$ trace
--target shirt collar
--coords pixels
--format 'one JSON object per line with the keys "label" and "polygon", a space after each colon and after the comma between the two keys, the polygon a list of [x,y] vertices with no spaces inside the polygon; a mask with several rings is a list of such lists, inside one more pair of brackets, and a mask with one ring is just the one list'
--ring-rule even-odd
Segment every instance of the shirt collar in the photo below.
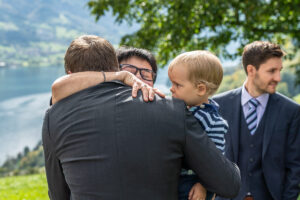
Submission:
{"label": "shirt collar", "polygon": [[[248,92],[245,87],[245,83],[244,83],[242,88],[241,101],[242,106],[243,106],[252,98],[253,98]],[[266,108],[267,103],[269,98],[269,94],[268,93],[264,93],[259,96],[255,98],[259,101],[259,104],[264,108]]]}
{"label": "shirt collar", "polygon": [[219,108],[219,104],[213,100],[212,99],[208,99],[209,103],[207,104],[208,103],[204,103],[199,106],[194,106],[188,109],[192,112],[193,112],[193,113],[198,111],[199,109],[204,110],[207,112],[219,113],[218,112]]}

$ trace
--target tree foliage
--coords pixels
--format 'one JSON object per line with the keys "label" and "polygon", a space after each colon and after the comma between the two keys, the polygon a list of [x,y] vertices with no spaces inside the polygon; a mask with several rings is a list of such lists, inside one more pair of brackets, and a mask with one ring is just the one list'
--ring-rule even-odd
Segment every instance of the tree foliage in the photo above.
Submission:
{"label": "tree foliage", "polygon": [[[97,20],[107,12],[111,11],[116,18],[116,22],[121,23],[125,21],[129,23],[138,23],[140,26],[139,30],[122,38],[121,44],[130,45],[137,47],[146,48],[156,52],[159,63],[163,66],[171,59],[183,51],[199,49],[206,49],[212,51],[218,55],[227,58],[233,58],[240,54],[245,44],[257,40],[271,40],[280,44],[284,44],[287,38],[291,38],[295,48],[294,50],[300,46],[300,0],[248,0],[244,1],[234,0],[166,0],[162,1],[156,0],[89,0],[88,5]],[[227,47],[233,42],[237,48],[235,52],[229,51]]]}
{"label": "tree foliage", "polygon": [[11,157],[6,160],[0,168],[0,177],[6,176],[17,175],[32,174],[39,173],[43,168],[45,164],[42,144],[40,141],[32,151],[27,147],[24,148],[23,153],[19,153],[16,157]]}

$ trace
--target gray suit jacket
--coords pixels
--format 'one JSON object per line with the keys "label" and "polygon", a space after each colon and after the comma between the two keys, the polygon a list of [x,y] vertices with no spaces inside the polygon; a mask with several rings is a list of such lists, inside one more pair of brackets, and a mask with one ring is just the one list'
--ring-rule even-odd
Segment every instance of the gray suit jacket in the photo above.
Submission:
{"label": "gray suit jacket", "polygon": [[177,200],[178,179],[184,157],[189,166],[198,174],[202,184],[209,190],[225,197],[233,197],[238,193],[240,182],[239,170],[218,151],[189,111],[181,100],[157,97],[152,103],[144,103],[140,94],[137,98],[131,98],[131,89],[118,82],[106,82],[79,92],[53,105],[46,113],[44,120],[42,136],[45,154],[46,168],[50,199],[55,200],[71,199],[76,200],[132,200],[136,199],[151,200]]}
{"label": "gray suit jacket", "polygon": [[[268,189],[274,199],[279,200],[296,199],[300,191],[300,106],[286,97],[278,93],[270,95],[264,115],[266,115],[266,122],[264,132],[262,151],[262,168]],[[228,132],[226,135],[226,142],[225,155],[233,162],[237,163],[239,154],[239,125],[241,117],[245,117],[241,115],[241,87],[215,96],[213,99],[220,105],[220,113],[224,119],[228,120],[229,128]]]}

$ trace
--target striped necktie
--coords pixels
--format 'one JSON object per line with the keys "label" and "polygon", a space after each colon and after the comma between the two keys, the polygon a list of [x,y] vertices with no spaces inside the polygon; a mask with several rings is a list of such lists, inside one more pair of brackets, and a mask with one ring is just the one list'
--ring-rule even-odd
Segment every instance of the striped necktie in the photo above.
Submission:
{"label": "striped necktie", "polygon": [[246,117],[246,121],[248,126],[249,132],[250,130],[251,135],[254,135],[255,132],[257,127],[257,114],[256,109],[259,103],[255,98],[253,98],[248,101],[249,109]]}

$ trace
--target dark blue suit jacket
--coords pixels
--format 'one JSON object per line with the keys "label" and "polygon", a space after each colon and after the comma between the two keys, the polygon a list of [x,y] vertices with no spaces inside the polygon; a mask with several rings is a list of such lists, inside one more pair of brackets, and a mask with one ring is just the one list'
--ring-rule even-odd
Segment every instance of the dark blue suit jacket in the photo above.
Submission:
{"label": "dark blue suit jacket", "polygon": [[[270,95],[265,113],[266,115],[266,122],[264,131],[262,157],[262,168],[265,180],[270,193],[275,200],[297,199],[300,189],[300,110],[300,106],[286,97],[278,93],[270,94]],[[243,117],[241,113],[241,87],[218,95],[213,98],[220,106],[220,113],[228,122],[229,126],[229,130],[226,136],[226,155],[231,161],[236,162],[238,161],[239,148],[239,128],[240,118]]]}

